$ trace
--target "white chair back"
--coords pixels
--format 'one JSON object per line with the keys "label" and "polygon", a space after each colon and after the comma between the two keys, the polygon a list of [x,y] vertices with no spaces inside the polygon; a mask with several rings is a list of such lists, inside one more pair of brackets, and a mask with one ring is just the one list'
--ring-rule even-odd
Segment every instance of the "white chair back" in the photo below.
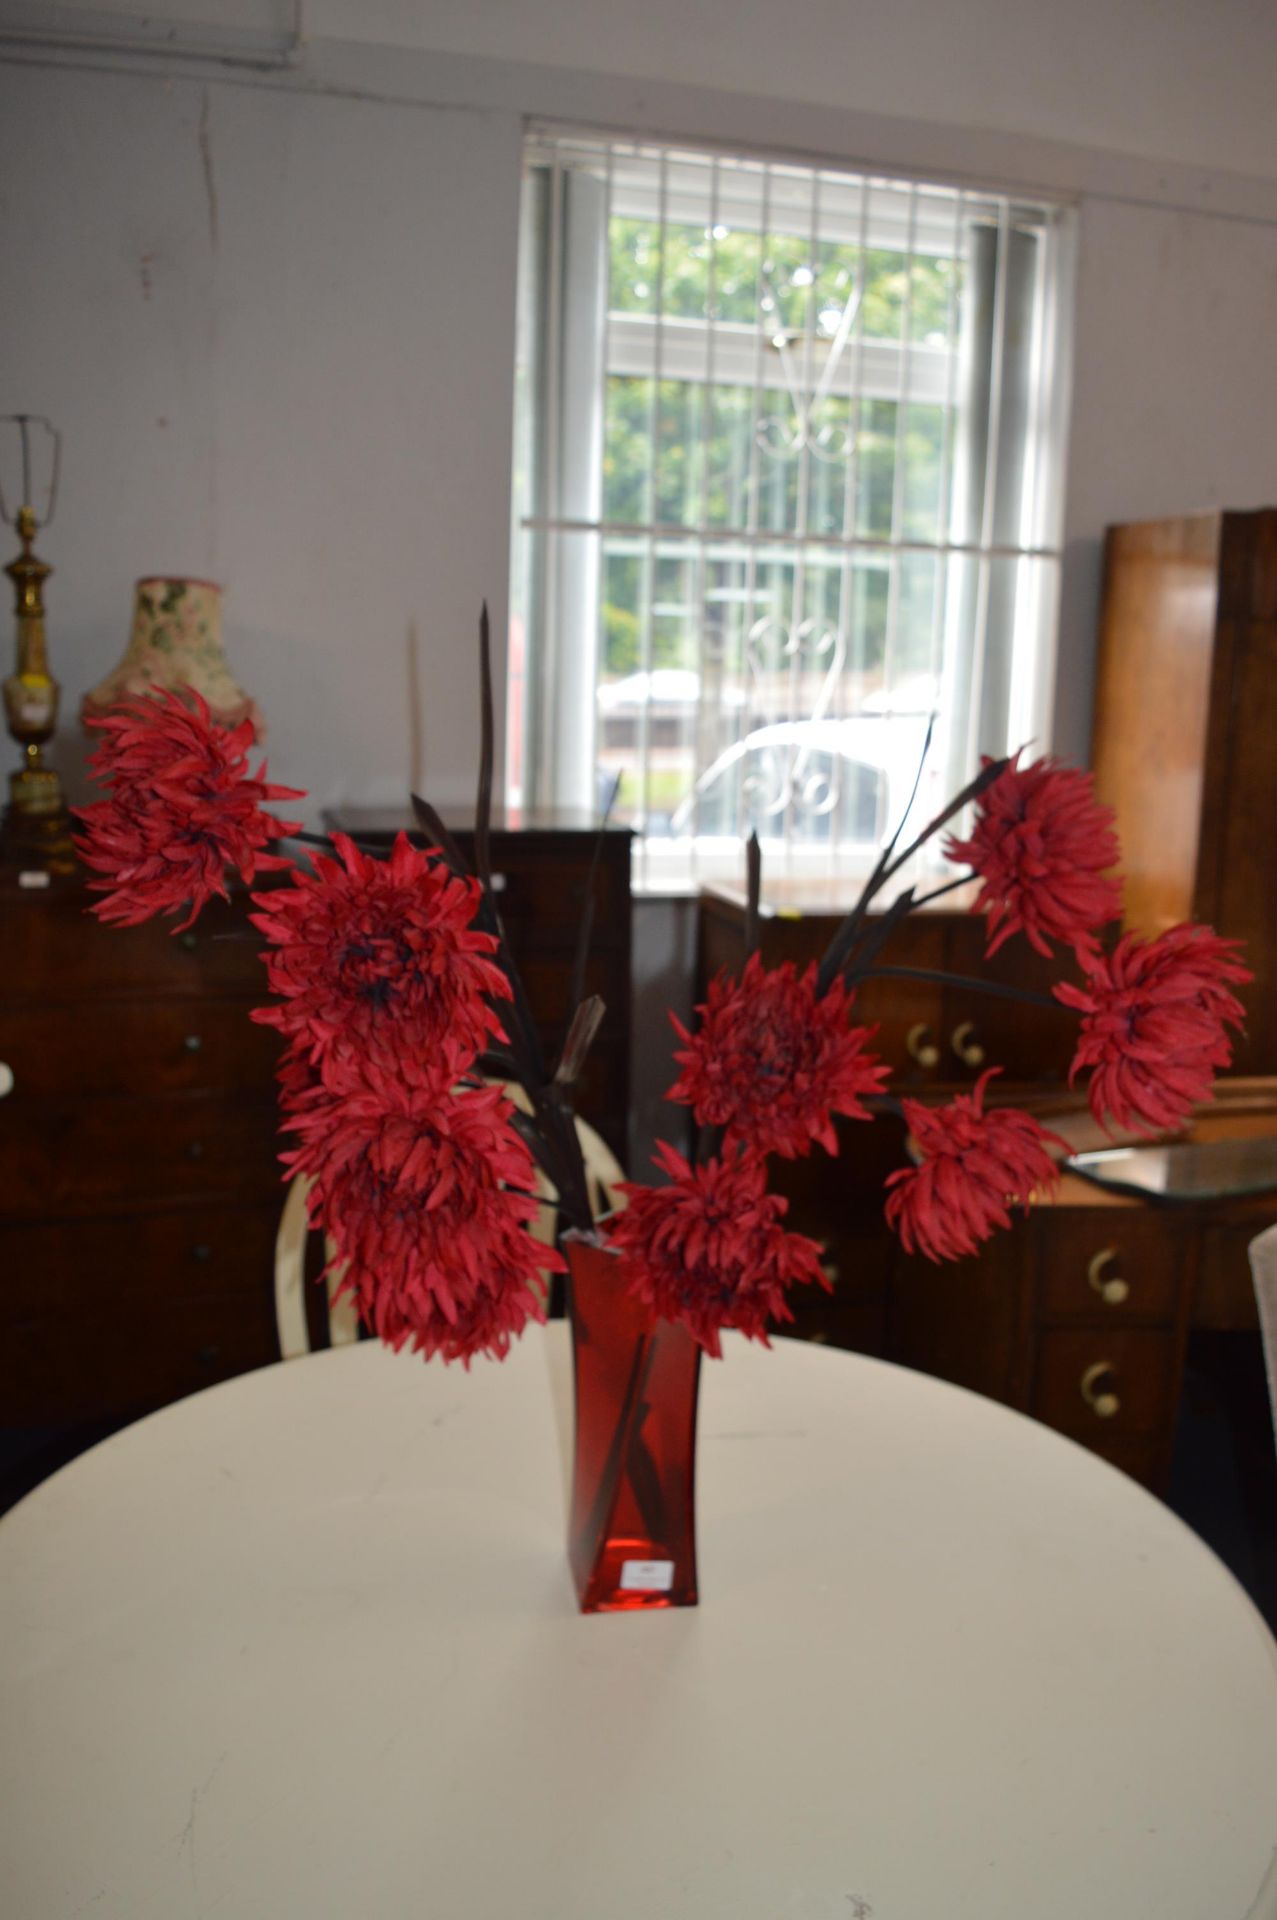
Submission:
{"label": "white chair back", "polygon": [[[306,1251],[310,1230],[307,1207],[309,1180],[299,1175],[289,1185],[276,1237],[275,1258],[275,1310],[281,1358],[287,1360],[311,1351],[306,1305]],[[327,1307],[330,1345],[348,1344],[358,1339],[359,1325],[357,1311],[349,1296],[335,1297],[340,1275],[331,1272],[327,1278]],[[331,1261],[334,1251],[331,1241],[325,1240],[325,1261]]]}
{"label": "white chair back", "polygon": [[1257,1301],[1275,1435],[1277,1435],[1277,1223],[1256,1237],[1250,1244],[1249,1253]]}

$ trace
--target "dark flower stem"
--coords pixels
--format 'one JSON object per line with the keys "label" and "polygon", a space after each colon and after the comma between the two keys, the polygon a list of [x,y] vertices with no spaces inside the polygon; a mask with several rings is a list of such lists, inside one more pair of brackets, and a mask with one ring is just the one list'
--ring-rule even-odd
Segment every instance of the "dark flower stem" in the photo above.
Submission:
{"label": "dark flower stem", "polygon": [[968,976],[937,970],[892,966],[872,966],[855,978],[900,978],[953,986],[994,997],[1013,1000],[1066,1013],[1072,1011],[1051,996],[974,976]]}
{"label": "dark flower stem", "polygon": [[931,891],[915,898],[912,904],[915,910],[933,902],[960,889],[970,886],[977,876],[972,872],[968,872],[938,886]]}
{"label": "dark flower stem", "polygon": [[[632,1362],[620,1413],[588,1521],[588,1537],[592,1544],[598,1539],[617,1494],[625,1465],[635,1445],[647,1410],[646,1391],[655,1356],[655,1334],[649,1329],[641,1337]],[[650,1532],[656,1539],[658,1529],[651,1515],[645,1512],[643,1516]],[[644,1505],[642,1477],[635,1479],[636,1498]]]}
{"label": "dark flower stem", "polygon": [[[320,848],[330,855],[336,854],[335,844],[331,835],[317,834],[299,829],[285,837],[290,841]],[[370,841],[355,835],[346,835],[360,852],[371,857],[384,860],[388,857],[389,850],[384,843]]]}

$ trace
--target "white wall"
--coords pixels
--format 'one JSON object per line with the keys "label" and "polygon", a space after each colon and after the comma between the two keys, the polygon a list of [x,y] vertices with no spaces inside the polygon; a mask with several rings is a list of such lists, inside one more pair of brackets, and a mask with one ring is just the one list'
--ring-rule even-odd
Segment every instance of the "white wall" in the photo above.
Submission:
{"label": "white wall", "polygon": [[[1269,178],[1277,174],[1277,145],[1271,137],[1272,88],[1277,74],[1277,11],[1268,0],[976,0],[948,6],[926,0],[787,0],[782,7],[749,0],[471,0],[303,0],[300,19],[309,36],[484,57],[663,82],[675,77],[689,84],[982,130],[991,129]],[[0,13],[81,16],[96,27],[114,15],[178,21],[193,34],[201,21],[231,29],[287,32],[296,20],[295,0],[81,0],[77,8],[5,0]]]}
{"label": "white wall", "polygon": [[[118,660],[127,634],[133,578],[144,573],[188,573],[224,581],[230,662],[268,715],[272,768],[320,797],[402,798],[411,774],[407,644],[415,625],[422,660],[425,779],[446,801],[471,795],[478,611],[485,592],[502,603],[507,562],[511,347],[520,139],[519,121],[148,75],[10,68],[0,69],[0,178],[5,182],[1,411],[45,411],[64,431],[63,484],[53,527],[38,545],[56,571],[47,591],[51,650],[71,728],[80,694]],[[64,764],[79,751],[73,733],[61,746]]]}

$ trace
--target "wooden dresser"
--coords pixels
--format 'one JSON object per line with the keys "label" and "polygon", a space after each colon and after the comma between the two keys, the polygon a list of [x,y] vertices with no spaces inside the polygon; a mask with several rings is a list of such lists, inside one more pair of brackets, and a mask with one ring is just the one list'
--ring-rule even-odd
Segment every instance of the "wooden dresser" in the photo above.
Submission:
{"label": "wooden dresser", "polygon": [[[283,1200],[274,1076],[278,1037],[248,1017],[267,995],[246,893],[208,907],[193,928],[174,936],[169,923],[107,929],[87,912],[91,897],[79,876],[27,887],[16,868],[0,866],[0,1506],[22,1489],[32,1448],[48,1446],[47,1467],[113,1426],[224,1378],[278,1359],[274,1306],[274,1239]],[[575,931],[589,876],[595,836],[585,830],[543,829],[494,835],[503,913],[545,1046],[557,1047],[568,1008]],[[609,1011],[582,1086],[580,1108],[624,1158],[628,1107],[630,959],[629,832],[607,834],[595,881],[595,934],[586,985],[604,996]]]}
{"label": "wooden dresser", "polygon": [[[1055,1200],[990,1240],[978,1257],[940,1266],[906,1254],[883,1221],[884,1180],[906,1161],[903,1125],[884,1117],[871,1124],[839,1121],[840,1155],[774,1163],[774,1185],[791,1199],[790,1224],[825,1242],[833,1293],[802,1289],[793,1299],[797,1335],[866,1351],[943,1377],[1041,1418],[1156,1488],[1166,1481],[1190,1325],[1246,1325],[1246,1243],[1277,1211],[1277,1195],[1190,1209],[1145,1206],[1070,1177]],[[1089,1144],[1084,1106],[1064,1085],[1077,1028],[1072,1016],[924,982],[884,979],[867,984],[856,1003],[859,1017],[880,1027],[873,1047],[892,1069],[892,1092],[939,1100],[969,1089],[986,1066],[1002,1066],[997,1091],[1043,1113],[1071,1112],[1060,1125],[1080,1144]],[[882,956],[883,964],[957,971],[1045,990],[1060,971],[1017,940],[984,962],[985,922],[967,911],[931,910],[903,921]],[[766,964],[818,958],[841,915],[817,897],[803,912],[778,889],[763,912],[761,950]],[[739,895],[714,891],[700,899],[699,997],[718,966],[739,967],[745,905]],[[1277,1133],[1277,1082],[1245,1083],[1212,1126]]]}
{"label": "wooden dresser", "polygon": [[264,976],[244,894],[210,907],[194,928],[175,937],[166,925],[109,930],[86,913],[90,895],[76,876],[29,888],[10,867],[0,871],[0,1053],[7,1090],[0,1107],[0,1422],[6,1429],[61,1428],[88,1421],[123,1420],[275,1357],[273,1242],[281,1201],[273,1078],[277,1038],[247,1016],[264,998]]}

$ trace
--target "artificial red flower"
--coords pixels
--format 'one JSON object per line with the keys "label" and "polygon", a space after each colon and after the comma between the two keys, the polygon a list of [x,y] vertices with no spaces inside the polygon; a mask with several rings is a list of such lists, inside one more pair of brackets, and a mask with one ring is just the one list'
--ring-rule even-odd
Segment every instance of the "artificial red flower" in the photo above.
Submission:
{"label": "artificial red flower", "polygon": [[441,1094],[427,1073],[387,1075],[369,1061],[362,1086],[351,1081],[338,1093],[320,1083],[297,1092],[286,1125],[300,1137],[300,1147],[286,1158],[292,1170],[310,1175],[310,1218],[333,1239],[342,1291],[353,1296],[362,1319],[388,1344],[468,1363],[479,1352],[502,1358],[527,1321],[545,1319],[543,1273],[564,1268],[560,1254],[532,1238],[527,1228],[539,1205],[532,1156],[509,1122],[513,1110],[499,1087],[466,1088]]}
{"label": "artificial red flower", "polygon": [[788,1202],[766,1192],[766,1164],[757,1154],[731,1153],[693,1169],[667,1142],[657,1142],[656,1163],[670,1175],[670,1184],[656,1188],[625,1182],[629,1205],[608,1224],[608,1238],[624,1255],[628,1288],[658,1317],[684,1324],[710,1356],[720,1357],[720,1330],[730,1327],[767,1344],[766,1320],[793,1318],[784,1298],[789,1286],[803,1281],[830,1286],[820,1266],[820,1244],[780,1226]]}
{"label": "artificial red flower", "polygon": [[265,957],[269,985],[279,1004],[255,1011],[254,1018],[303,1043],[330,1080],[342,1052],[351,1057],[380,1049],[434,1063],[436,1085],[447,1087],[455,1079],[459,1057],[468,1060],[503,1033],[490,997],[510,998],[508,977],[489,957],[497,948],[495,936],[471,926],[481,898],[478,883],[450,874],[440,859],[418,849],[401,833],[385,861],[362,854],[345,834],[334,836],[337,858],[316,857],[313,873],[297,869],[291,885],[254,896],[254,923],[271,943]]}
{"label": "artificial red flower", "polygon": [[816,1139],[830,1152],[838,1151],[832,1114],[871,1119],[862,1098],[881,1092],[888,1070],[863,1049],[873,1030],[847,1024],[852,998],[839,980],[821,997],[814,962],[801,977],[790,962],[768,971],[754,953],[737,981],[724,970],[711,982],[695,1034],[670,1015],[685,1048],[674,1055],[683,1070],[667,1097],[691,1105],[697,1124],[725,1127],[727,1144],[740,1143],[763,1155],[775,1151],[788,1158],[806,1154]]}
{"label": "artificial red flower", "polygon": [[1049,956],[1051,939],[1070,944],[1083,953],[1095,950],[1094,931],[1121,914],[1120,881],[1104,876],[1120,857],[1112,809],[1097,802],[1091,774],[1067,768],[1048,758],[1021,768],[1013,761],[979,799],[974,830],[969,840],[948,839],[944,849],[947,859],[971,865],[983,882],[976,906],[988,912],[989,955],[1019,929],[1038,952]]}
{"label": "artificial red flower", "polygon": [[110,785],[110,796],[76,812],[83,826],[76,843],[84,862],[102,877],[88,884],[106,896],[93,910],[102,921],[131,925],[187,907],[189,911],[177,930],[190,925],[213,894],[227,897],[226,871],[231,868],[251,882],[258,871],[288,866],[287,860],[264,850],[297,830],[297,825],[264,812],[264,802],[305,797],[293,789],[266,783],[264,762],[253,776],[247,771],[247,754],[255,739],[251,719],[230,731],[216,724],[199,694],[156,689],[154,695],[132,699],[87,724],[104,736],[90,763],[97,777]]}
{"label": "artificial red flower", "polygon": [[1056,998],[1084,1015],[1070,1079],[1091,1068],[1088,1098],[1093,1115],[1103,1124],[1106,1113],[1121,1127],[1142,1131],[1176,1129],[1187,1119],[1194,1105],[1210,1097],[1215,1072],[1231,1063],[1232,1053],[1226,1025],[1241,1026],[1245,1011],[1226,983],[1242,984],[1254,977],[1239,960],[1239,942],[1222,939],[1209,928],[1182,922],[1150,941],[1127,933],[1110,955],[1079,956],[1088,980],[1082,987],[1063,982],[1054,988]]}
{"label": "artificial red flower", "polygon": [[1047,1141],[1064,1148],[1066,1143],[1040,1126],[1030,1115],[1009,1107],[983,1110],[985,1087],[998,1069],[991,1069],[981,1076],[972,1093],[959,1095],[947,1106],[935,1108],[907,1098],[901,1104],[920,1162],[889,1175],[885,1215],[909,1253],[917,1251],[937,1262],[975,1253],[996,1228],[1009,1226],[1011,1205],[1027,1206],[1032,1192],[1052,1189],[1060,1174],[1046,1150]]}

